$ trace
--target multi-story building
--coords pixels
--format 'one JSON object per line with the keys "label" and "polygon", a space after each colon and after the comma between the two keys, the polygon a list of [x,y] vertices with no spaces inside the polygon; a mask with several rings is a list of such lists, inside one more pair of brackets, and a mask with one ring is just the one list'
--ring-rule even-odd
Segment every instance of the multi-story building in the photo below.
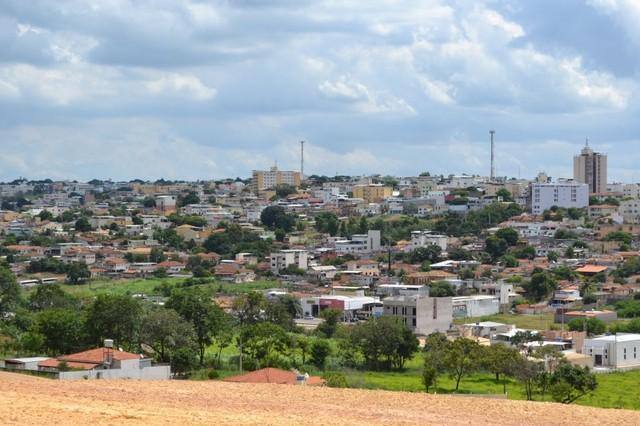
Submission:
{"label": "multi-story building", "polygon": [[607,189],[607,154],[594,152],[587,143],[579,155],[574,156],[574,180],[580,183],[588,184],[590,193],[604,193]]}
{"label": "multi-story building", "polygon": [[380,184],[367,184],[363,185],[354,185],[352,192],[354,198],[359,198],[364,200],[370,203],[375,203],[383,201],[388,198],[392,196],[393,190],[391,187]]}
{"label": "multi-story building", "polygon": [[583,208],[588,206],[589,202],[589,185],[568,180],[566,181],[560,181],[556,183],[533,183],[531,186],[531,207],[532,213],[537,215],[541,214],[546,210],[554,206],[566,208]]}
{"label": "multi-story building", "polygon": [[439,297],[441,298],[430,297],[426,294],[420,293],[412,295],[401,295],[386,297],[383,301],[383,314],[401,318],[405,325],[412,330],[416,334],[425,336],[436,332],[446,333],[449,329],[453,321],[452,310],[452,299],[449,297]]}
{"label": "multi-story building", "polygon": [[368,254],[380,251],[381,249],[381,234],[379,230],[369,230],[367,234],[356,234],[352,235],[351,239],[339,240],[335,241],[335,249],[338,254]]}
{"label": "multi-story building", "polygon": [[618,213],[624,218],[624,223],[633,224],[640,224],[640,200],[636,199],[629,199],[621,202],[618,208]]}
{"label": "multi-story building", "polygon": [[280,170],[275,166],[267,171],[262,171],[254,170],[252,183],[254,191],[263,191],[275,188],[276,186],[284,184],[296,187],[299,187],[301,182],[301,174],[297,171],[286,171]]}
{"label": "multi-story building", "polygon": [[301,250],[290,249],[284,250],[271,254],[270,261],[271,271],[276,274],[291,265],[294,265],[299,268],[306,271],[308,266],[308,254],[306,250]]}
{"label": "multi-story building", "polygon": [[426,230],[424,231],[411,231],[411,248],[416,249],[420,247],[425,247],[431,245],[436,245],[440,247],[442,251],[447,251],[448,237],[445,235],[436,234]]}

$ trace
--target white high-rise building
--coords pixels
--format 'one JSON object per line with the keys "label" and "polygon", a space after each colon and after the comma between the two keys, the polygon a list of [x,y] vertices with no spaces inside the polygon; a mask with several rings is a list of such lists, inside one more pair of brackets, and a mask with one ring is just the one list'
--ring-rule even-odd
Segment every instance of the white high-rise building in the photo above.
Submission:
{"label": "white high-rise building", "polygon": [[546,210],[554,206],[566,208],[583,208],[588,206],[589,202],[589,185],[572,181],[560,181],[556,183],[533,183],[531,186],[531,199],[532,213],[537,215],[541,214]]}
{"label": "white high-rise building", "polygon": [[604,193],[607,189],[607,154],[594,152],[587,143],[580,154],[574,157],[574,181],[588,184],[590,193]]}

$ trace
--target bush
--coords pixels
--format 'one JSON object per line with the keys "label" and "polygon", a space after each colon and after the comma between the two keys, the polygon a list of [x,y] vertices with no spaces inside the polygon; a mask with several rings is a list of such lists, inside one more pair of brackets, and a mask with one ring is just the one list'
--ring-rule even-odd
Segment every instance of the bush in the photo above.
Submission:
{"label": "bush", "polygon": [[207,377],[211,380],[219,379],[220,375],[217,370],[212,369],[207,372]]}
{"label": "bush", "polygon": [[332,372],[330,373],[326,373],[322,376],[325,381],[328,387],[337,388],[347,388],[348,384],[346,376],[342,373],[338,372]]}

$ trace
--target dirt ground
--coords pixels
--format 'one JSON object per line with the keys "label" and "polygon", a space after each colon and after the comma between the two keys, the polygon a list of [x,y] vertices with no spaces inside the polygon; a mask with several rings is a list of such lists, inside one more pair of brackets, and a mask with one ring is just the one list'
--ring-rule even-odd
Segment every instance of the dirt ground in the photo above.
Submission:
{"label": "dirt ground", "polygon": [[573,424],[587,425],[640,424],[640,412],[602,409],[554,404],[392,392],[264,384],[260,385],[218,382],[169,381],[157,382],[129,381],[88,381],[64,382],[10,373],[0,373],[0,424],[51,424],[55,425],[92,424],[274,424],[442,424],[568,425]]}

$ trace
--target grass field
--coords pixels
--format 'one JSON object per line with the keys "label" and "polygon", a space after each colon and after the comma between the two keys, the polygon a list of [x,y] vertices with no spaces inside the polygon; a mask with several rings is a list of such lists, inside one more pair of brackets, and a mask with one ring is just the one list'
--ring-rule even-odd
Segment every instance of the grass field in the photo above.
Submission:
{"label": "grass field", "polygon": [[[149,278],[147,279],[119,280],[92,280],[87,283],[75,285],[65,284],[61,284],[63,290],[81,299],[89,299],[101,294],[130,294],[143,293],[147,295],[160,295],[159,287],[164,286],[170,288],[176,287],[186,279],[180,278]],[[211,280],[210,282],[196,286],[212,292],[221,292],[225,294],[239,294],[254,290],[262,290],[280,286],[277,282],[264,280],[251,283],[238,284],[222,282]]]}
{"label": "grass field", "polygon": [[541,330],[547,330],[551,328],[554,323],[553,313],[548,313],[546,314],[532,315],[498,314],[475,318],[464,318],[454,320],[455,324],[461,324],[485,321],[492,321],[507,324],[512,324],[519,328]]}

